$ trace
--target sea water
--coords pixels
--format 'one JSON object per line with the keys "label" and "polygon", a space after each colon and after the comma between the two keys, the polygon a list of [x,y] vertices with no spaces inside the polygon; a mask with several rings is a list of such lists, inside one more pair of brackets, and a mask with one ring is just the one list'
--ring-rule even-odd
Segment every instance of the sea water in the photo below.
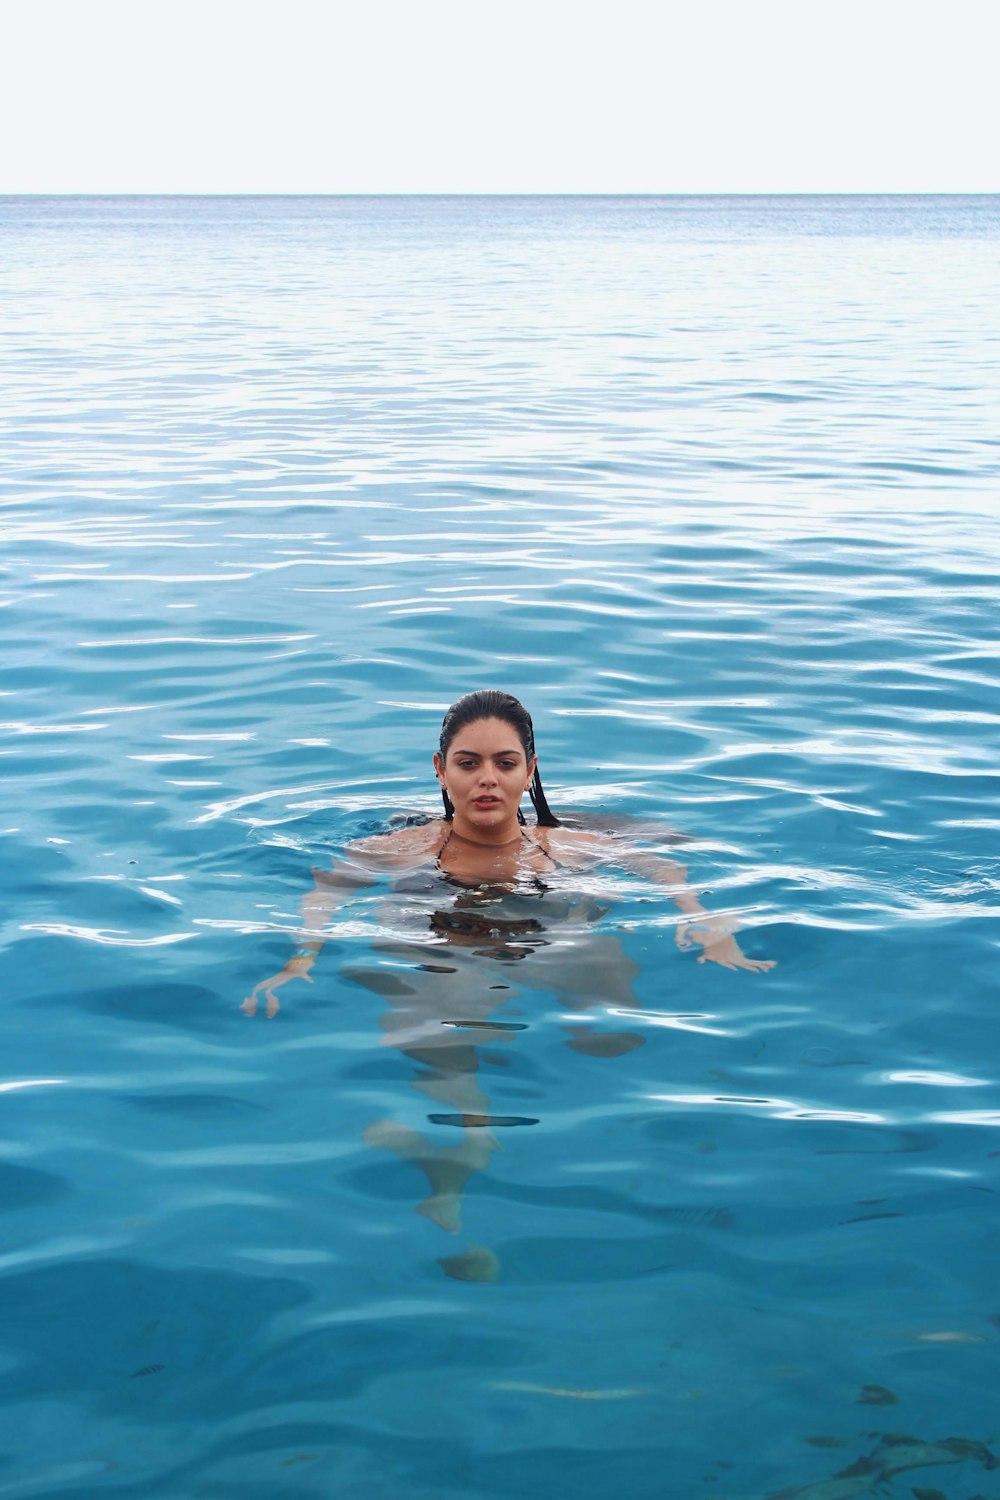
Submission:
{"label": "sea water", "polygon": [[[1000,206],[997,199],[37,199],[0,202],[2,513],[3,1128],[0,1161],[0,1495],[65,1500],[101,1493],[175,1500],[531,1500],[938,1492],[995,1493],[997,1294],[998,578]],[[677,948],[677,910],[657,882],[616,866],[543,882],[538,911],[545,957],[465,951],[467,1021],[419,970],[424,1029],[461,1038],[441,1066],[393,1032],[396,999],[419,971],[392,946],[402,916],[452,900],[435,888],[361,890],[332,915],[312,985],[286,986],[274,1020],[239,1005],[291,952],[311,878],[357,836],[436,811],[430,757],[446,705],[484,685],[512,690],[531,708],[551,804],[683,862],[706,906],[737,916],[746,954],[778,960],[770,974],[725,971]],[[432,1172],[467,1176],[445,1215],[426,1211]],[[495,1124],[463,1127],[471,1098]],[[449,955],[424,922],[430,965]]]}

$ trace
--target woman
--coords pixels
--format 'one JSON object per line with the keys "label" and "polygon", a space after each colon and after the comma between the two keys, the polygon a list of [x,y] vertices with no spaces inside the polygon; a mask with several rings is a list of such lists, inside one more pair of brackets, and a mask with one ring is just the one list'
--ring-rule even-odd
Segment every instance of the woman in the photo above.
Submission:
{"label": "woman", "polygon": [[[460,1129],[457,1145],[443,1144],[398,1120],[381,1120],[364,1131],[368,1144],[389,1149],[422,1169],[431,1190],[417,1210],[452,1232],[459,1228],[460,1194],[467,1179],[499,1148],[494,1128],[537,1123],[523,1116],[492,1115],[478,1079],[478,1045],[509,1043],[525,1025],[497,1019],[495,1013],[521,988],[553,992],[575,1013],[601,1008],[639,1010],[631,982],[639,970],[615,934],[594,929],[611,908],[587,892],[583,872],[611,862],[657,882],[686,916],[674,934],[681,949],[700,946],[699,962],[765,973],[774,963],[746,957],[733,937],[734,922],[708,915],[686,881],[686,869],[670,859],[626,846],[614,835],[565,826],[551,813],[540,781],[531,717],[517,699],[498,691],[482,691],[464,696],[447,711],[433,762],[445,806],[442,818],[350,844],[349,858],[329,873],[314,871],[315,887],[303,901],[304,928],[299,946],[280,972],[258,983],[241,1007],[253,1017],[263,994],[270,1018],[280,1009],[276,990],[298,979],[309,981],[331,915],[359,891],[392,876],[395,897],[380,914],[380,936],[367,962],[342,965],[339,978],[361,985],[390,1003],[379,1021],[388,1041],[420,1066],[413,1087],[447,1109],[427,1115],[430,1124]],[[569,1029],[569,1046],[591,1055],[616,1056],[643,1044],[644,1037],[634,1032],[596,1030],[579,1017]],[[479,1249],[440,1261],[447,1274],[480,1281],[496,1275],[495,1257]],[[534,806],[537,821],[529,828],[519,806],[526,791]]]}
{"label": "woman", "polygon": [[[314,872],[317,884],[302,906],[306,929],[299,947],[280,972],[258,983],[241,1007],[253,1016],[263,992],[270,1018],[280,1009],[275,990],[296,979],[310,980],[310,970],[324,944],[322,925],[352,891],[375,883],[372,877],[422,869],[435,870],[453,885],[468,888],[516,887],[527,878],[542,881],[560,871],[583,870],[608,861],[658,882],[690,920],[677,925],[675,939],[682,950],[700,946],[699,963],[714,962],[726,968],[764,972],[774,967],[773,961],[746,958],[734,938],[735,922],[710,916],[686,883],[687,871],[678,863],[647,851],[626,848],[614,835],[563,826],[549,808],[540,780],[531,716],[515,697],[491,689],[472,693],[458,700],[446,713],[433,763],[444,802],[444,817],[350,844],[351,864],[329,873]],[[476,934],[474,922],[450,924],[437,912],[436,933],[452,943]],[[538,819],[529,830],[519,804],[527,791]],[[495,923],[486,925],[479,934],[517,935]]]}

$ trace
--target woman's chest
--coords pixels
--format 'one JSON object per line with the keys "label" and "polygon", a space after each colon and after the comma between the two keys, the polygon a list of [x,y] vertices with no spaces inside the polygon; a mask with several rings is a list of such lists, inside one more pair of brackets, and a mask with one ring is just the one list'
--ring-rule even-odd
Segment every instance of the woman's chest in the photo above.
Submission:
{"label": "woman's chest", "polygon": [[438,859],[438,866],[442,873],[461,885],[472,887],[485,885],[514,886],[552,872],[553,862],[540,847],[533,845],[510,851],[495,851],[455,846],[451,842],[441,853]]}

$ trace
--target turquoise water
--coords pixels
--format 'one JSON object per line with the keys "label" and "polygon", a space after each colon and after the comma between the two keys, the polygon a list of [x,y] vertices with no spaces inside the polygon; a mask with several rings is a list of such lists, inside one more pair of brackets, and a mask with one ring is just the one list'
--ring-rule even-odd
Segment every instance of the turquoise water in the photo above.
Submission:
{"label": "turquoise water", "polygon": [[[0,1282],[0,1495],[452,1500],[744,1497],[995,1493],[993,1377],[1000,1320],[995,1270],[1000,1110],[994,1022],[1000,907],[997,652],[1000,201],[941,199],[0,200],[2,493],[4,1046]],[[354,836],[436,808],[430,759],[444,707],[463,691],[494,684],[531,708],[552,806],[628,826],[651,847],[679,828],[690,877],[713,909],[739,913],[746,952],[779,960],[766,977],[700,966],[673,943],[676,910],[652,884],[616,869],[550,883],[537,908],[545,959],[465,955],[463,1000],[512,1029],[443,1027],[448,1046],[394,1037],[394,988],[415,971],[398,945],[453,895],[434,886],[364,891],[336,915],[312,986],[287,987],[277,1019],[246,1018],[239,1002],[286,958],[310,877]],[[457,1232],[424,1213],[430,1162],[467,1165]],[[377,1142],[383,1121],[419,1133],[422,1159]],[[520,1128],[455,1126],[470,1099]],[[434,1016],[434,972],[420,978],[428,1028],[462,1015]],[[645,1045],[612,1056],[623,1029]]]}

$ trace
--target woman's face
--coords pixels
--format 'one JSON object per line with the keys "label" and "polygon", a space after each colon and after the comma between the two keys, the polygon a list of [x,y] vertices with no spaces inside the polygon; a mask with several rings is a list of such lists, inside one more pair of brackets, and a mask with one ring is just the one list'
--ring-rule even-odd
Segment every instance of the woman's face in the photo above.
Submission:
{"label": "woman's face", "polygon": [[516,729],[502,720],[490,718],[477,721],[458,731],[450,744],[445,762],[435,753],[434,764],[438,779],[454,804],[456,823],[494,838],[506,829],[512,837],[516,830],[517,814],[521,799],[533,778],[536,757],[527,758]]}

